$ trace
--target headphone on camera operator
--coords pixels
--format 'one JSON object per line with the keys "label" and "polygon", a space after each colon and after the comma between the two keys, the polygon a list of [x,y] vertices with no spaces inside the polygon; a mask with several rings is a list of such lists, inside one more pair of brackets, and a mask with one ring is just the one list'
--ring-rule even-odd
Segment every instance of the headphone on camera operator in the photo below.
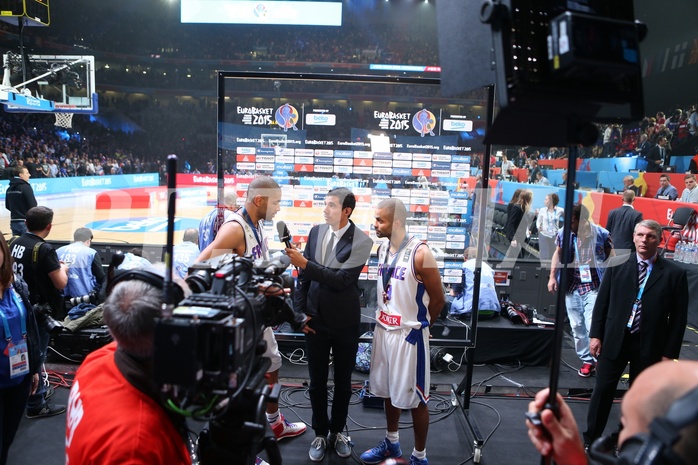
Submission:
{"label": "headphone on camera operator", "polygon": [[[654,418],[649,425],[649,432],[638,434],[627,439],[623,443],[617,457],[613,455],[615,443],[611,437],[603,437],[596,440],[591,447],[589,453],[592,460],[603,465],[688,465],[672,448],[681,438],[683,429],[691,425],[698,425],[698,388],[694,388],[673,402],[664,416]],[[684,438],[684,440],[698,441],[698,437]],[[688,433],[684,431],[684,435]]]}

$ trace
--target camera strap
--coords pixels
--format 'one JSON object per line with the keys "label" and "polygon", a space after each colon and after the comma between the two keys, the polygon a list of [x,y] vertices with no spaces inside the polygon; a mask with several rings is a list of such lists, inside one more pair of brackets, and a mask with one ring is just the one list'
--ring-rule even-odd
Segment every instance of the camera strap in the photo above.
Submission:
{"label": "camera strap", "polygon": [[[46,243],[42,240],[38,240],[35,244],[32,250],[32,262],[34,263],[38,263],[39,254],[40,248]],[[23,236],[13,236],[8,242],[8,247],[12,246],[16,239]]]}

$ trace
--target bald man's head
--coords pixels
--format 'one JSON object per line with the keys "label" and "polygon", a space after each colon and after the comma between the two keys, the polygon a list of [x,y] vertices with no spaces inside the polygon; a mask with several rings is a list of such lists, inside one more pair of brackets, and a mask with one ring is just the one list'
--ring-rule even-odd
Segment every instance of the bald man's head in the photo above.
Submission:
{"label": "bald man's head", "polygon": [[[698,361],[665,361],[651,366],[642,372],[625,395],[621,407],[621,421],[624,428],[620,431],[619,440],[620,447],[629,437],[642,433],[647,433],[651,422],[654,418],[665,416],[672,403],[690,391],[698,387]],[[698,435],[698,424],[692,424],[682,430],[682,436],[673,449],[684,461],[686,465],[693,465],[698,464],[698,443],[695,439]]]}

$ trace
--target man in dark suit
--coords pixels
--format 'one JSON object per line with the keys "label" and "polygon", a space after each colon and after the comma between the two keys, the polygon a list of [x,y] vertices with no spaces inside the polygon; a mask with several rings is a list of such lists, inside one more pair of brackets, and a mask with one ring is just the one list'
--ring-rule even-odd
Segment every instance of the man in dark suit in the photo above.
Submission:
{"label": "man in dark suit", "polygon": [[584,433],[585,443],[590,444],[603,433],[613,401],[617,384],[628,363],[631,384],[640,372],[649,366],[662,360],[678,358],[687,321],[688,291],[687,275],[685,270],[658,255],[657,250],[661,240],[661,226],[654,220],[644,220],[636,225],[633,239],[636,249],[636,255],[616,257],[610,260],[602,281],[594,309],[590,334],[590,352],[598,359],[596,384],[590,401],[587,419],[587,429]]}
{"label": "man in dark suit", "polygon": [[649,172],[662,172],[662,165],[664,164],[666,153],[666,145],[667,141],[666,137],[660,137],[656,145],[650,149],[647,155],[647,159],[648,163],[646,171]]}
{"label": "man in dark suit", "polygon": [[[307,245],[302,255],[296,248],[286,248],[291,263],[299,269],[298,285],[294,297],[294,310],[305,313],[309,317],[305,329],[310,382],[309,393],[312,410],[312,426],[316,434],[309,451],[311,461],[322,461],[328,446],[333,447],[338,455],[345,458],[351,456],[351,447],[347,438],[341,433],[345,427],[349,403],[352,395],[351,376],[355,362],[360,334],[360,294],[358,286],[358,278],[369,257],[373,244],[372,240],[349,219],[356,205],[355,195],[348,188],[334,188],[326,195],[324,213],[326,224],[314,226],[309,233]],[[331,350],[334,370],[334,393],[330,419],[327,410],[328,395],[326,391]]]}
{"label": "man in dark suit", "polygon": [[606,228],[610,233],[617,254],[627,254],[635,251],[635,247],[633,241],[634,229],[636,224],[642,221],[643,217],[642,213],[637,211],[633,208],[633,204],[635,197],[635,192],[628,190],[623,193],[623,204],[621,207],[614,209],[609,212]]}
{"label": "man in dark suit", "polygon": [[543,171],[538,167],[538,162],[536,159],[532,158],[529,163],[529,173],[530,171],[528,182],[530,184],[532,184],[536,183],[538,177],[538,173]]}

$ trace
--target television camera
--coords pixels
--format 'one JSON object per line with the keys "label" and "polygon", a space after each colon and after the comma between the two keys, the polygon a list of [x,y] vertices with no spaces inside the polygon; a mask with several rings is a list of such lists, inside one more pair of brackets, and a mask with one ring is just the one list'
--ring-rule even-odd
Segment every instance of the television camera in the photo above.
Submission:
{"label": "television camera", "polygon": [[170,409],[184,416],[209,422],[199,437],[198,452],[201,464],[238,463],[253,464],[258,451],[265,448],[271,462],[282,463],[274,437],[265,438],[266,426],[265,403],[278,396],[278,386],[274,392],[266,385],[265,376],[271,362],[263,356],[265,345],[262,335],[266,327],[288,322],[299,332],[304,325],[305,315],[294,314],[288,293],[293,286],[292,278],[283,274],[291,261],[285,255],[266,260],[227,254],[210,261],[193,265],[186,280],[193,293],[179,302],[170,314],[157,322],[154,343],[154,380],[160,387]]}

